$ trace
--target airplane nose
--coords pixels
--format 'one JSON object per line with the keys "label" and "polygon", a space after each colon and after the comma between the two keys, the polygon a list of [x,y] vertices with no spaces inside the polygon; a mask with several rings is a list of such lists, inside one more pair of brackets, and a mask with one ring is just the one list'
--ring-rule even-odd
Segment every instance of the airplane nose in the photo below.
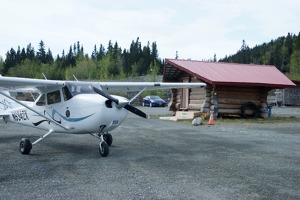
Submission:
{"label": "airplane nose", "polygon": [[130,105],[130,102],[126,98],[118,96],[112,96],[108,94],[97,88],[93,87],[94,91],[100,95],[106,98],[112,102],[116,103],[116,107],[119,109],[124,108],[129,111],[139,116],[144,118],[148,118],[148,115],[146,114],[142,111]]}
{"label": "airplane nose", "polygon": [[129,100],[128,100],[122,98],[118,98],[118,104],[115,106],[120,109],[121,108],[125,107],[128,103],[129,105]]}

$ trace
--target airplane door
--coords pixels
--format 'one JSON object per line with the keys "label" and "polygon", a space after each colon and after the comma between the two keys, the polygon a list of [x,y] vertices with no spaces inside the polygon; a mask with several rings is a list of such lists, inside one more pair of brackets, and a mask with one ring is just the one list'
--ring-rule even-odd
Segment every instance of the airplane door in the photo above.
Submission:
{"label": "airplane door", "polygon": [[64,102],[62,99],[61,91],[60,90],[56,90],[56,91],[51,92],[46,95],[47,102],[45,114],[49,117],[50,117],[54,120],[58,122],[61,122],[61,117],[58,115],[64,114]]}

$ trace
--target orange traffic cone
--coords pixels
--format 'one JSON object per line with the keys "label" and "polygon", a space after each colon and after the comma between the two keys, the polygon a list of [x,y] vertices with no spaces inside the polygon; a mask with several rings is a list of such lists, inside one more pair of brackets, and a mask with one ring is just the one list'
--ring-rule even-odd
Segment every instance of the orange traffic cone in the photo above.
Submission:
{"label": "orange traffic cone", "polygon": [[213,111],[210,111],[210,118],[208,124],[210,125],[214,125],[214,122]]}

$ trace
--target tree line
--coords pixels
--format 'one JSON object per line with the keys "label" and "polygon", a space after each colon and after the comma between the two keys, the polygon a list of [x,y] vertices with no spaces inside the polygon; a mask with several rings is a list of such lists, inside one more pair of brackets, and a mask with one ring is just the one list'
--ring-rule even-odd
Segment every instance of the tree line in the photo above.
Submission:
{"label": "tree line", "polygon": [[300,80],[300,31],[298,35],[289,33],[285,36],[280,37],[268,43],[264,43],[261,45],[257,45],[253,48],[249,48],[244,39],[241,47],[235,55],[225,56],[225,58],[219,60],[219,62],[226,62],[237,63],[252,64],[271,65],[276,66],[279,70],[287,75],[290,79],[295,80]]}
{"label": "tree line", "polygon": [[12,48],[8,51],[7,50],[5,61],[0,56],[0,73],[3,75],[19,77],[39,78],[43,78],[43,74],[49,79],[54,79],[58,80],[67,79],[67,80],[74,79],[73,75],[82,80],[101,80],[118,79],[128,77],[157,73],[158,74],[162,74],[163,66],[163,62],[158,56],[158,51],[156,42],[150,43],[149,41],[146,46],[143,46],[137,37],[136,41],[132,40],[129,49],[122,49],[117,42],[113,44],[110,40],[106,49],[101,43],[98,48],[96,44],[91,55],[85,54],[83,46],[78,42],[71,45],[68,52],[63,51],[54,58],[49,47],[46,51],[46,49],[44,41],[40,41],[37,52],[30,42],[25,49],[19,46],[16,50]]}
{"label": "tree line", "polygon": [[[83,47],[79,41],[70,46],[69,51],[66,52],[63,50],[61,55],[57,55],[54,59],[50,48],[46,49],[44,42],[40,41],[37,52],[30,42],[26,48],[11,49],[7,51],[5,61],[0,56],[0,74],[10,76],[36,78],[44,78],[42,73],[49,79],[55,79],[60,80],[65,79],[70,80],[74,78],[73,75],[82,80],[107,80],[146,75],[155,76],[163,73],[163,68],[164,62],[159,58],[157,44],[148,42],[146,46],[142,46],[138,38],[132,41],[128,49],[122,49],[117,42],[113,44],[110,40],[106,48],[101,44],[99,46],[95,45],[91,55],[86,54]],[[276,66],[279,70],[287,75],[291,80],[300,80],[300,31],[298,35],[289,33],[285,36],[280,37],[268,43],[264,43],[250,48],[243,39],[242,47],[234,55],[226,56],[218,61],[219,62],[225,62],[251,64],[270,65]],[[217,62],[216,54],[214,58],[211,62]]]}

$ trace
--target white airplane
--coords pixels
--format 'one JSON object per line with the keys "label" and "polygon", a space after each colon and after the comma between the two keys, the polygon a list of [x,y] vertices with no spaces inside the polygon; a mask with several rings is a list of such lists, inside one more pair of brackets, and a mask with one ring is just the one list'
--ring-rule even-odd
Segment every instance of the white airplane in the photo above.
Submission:
{"label": "white airplane", "polygon": [[[102,157],[106,157],[109,153],[109,146],[111,146],[113,139],[109,132],[118,127],[125,119],[129,111],[144,118],[148,118],[147,114],[129,104],[145,90],[151,90],[179,88],[206,87],[205,83],[172,83],[138,82],[96,82],[68,81],[50,80],[9,77],[0,76],[0,116],[6,122],[13,122],[42,129],[48,131],[44,135],[32,143],[26,138],[21,139],[19,149],[22,154],[29,154],[33,146],[50,134],[56,132],[62,133],[83,134],[90,134],[97,137],[100,140],[99,145],[99,151]],[[107,94],[113,91],[120,91],[124,92],[131,91],[140,91],[130,100],[124,97]]]}

